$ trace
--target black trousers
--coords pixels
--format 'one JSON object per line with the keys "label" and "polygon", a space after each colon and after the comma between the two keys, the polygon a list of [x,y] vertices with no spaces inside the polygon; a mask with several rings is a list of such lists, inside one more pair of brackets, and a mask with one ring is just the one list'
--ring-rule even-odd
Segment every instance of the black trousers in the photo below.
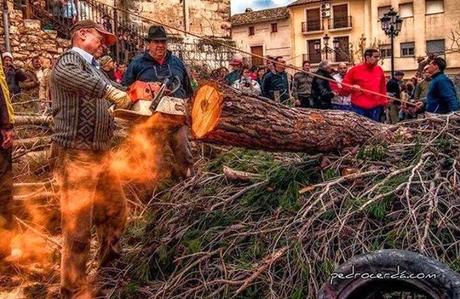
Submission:
{"label": "black trousers", "polygon": [[[12,192],[13,186],[12,161],[12,150],[8,149],[0,148],[0,228],[10,229],[10,228],[14,227],[13,222],[12,208],[13,202],[13,196]],[[0,138],[0,145],[2,142],[2,138]]]}
{"label": "black trousers", "polygon": [[311,106],[310,100],[311,96],[309,95],[299,95],[298,98],[301,104],[300,106],[303,108],[310,108]]}

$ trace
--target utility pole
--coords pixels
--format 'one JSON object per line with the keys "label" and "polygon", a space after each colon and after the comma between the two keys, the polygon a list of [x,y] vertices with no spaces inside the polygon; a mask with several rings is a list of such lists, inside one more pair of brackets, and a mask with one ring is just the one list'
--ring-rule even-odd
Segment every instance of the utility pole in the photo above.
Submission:
{"label": "utility pole", "polygon": [[185,32],[184,31],[185,36],[187,36],[188,28],[189,17],[188,12],[187,0],[182,0],[183,8],[183,28]]}
{"label": "utility pole", "polygon": [[3,21],[4,29],[5,47],[7,52],[11,52],[11,49],[9,37],[9,12],[8,7],[7,0],[3,0]]}

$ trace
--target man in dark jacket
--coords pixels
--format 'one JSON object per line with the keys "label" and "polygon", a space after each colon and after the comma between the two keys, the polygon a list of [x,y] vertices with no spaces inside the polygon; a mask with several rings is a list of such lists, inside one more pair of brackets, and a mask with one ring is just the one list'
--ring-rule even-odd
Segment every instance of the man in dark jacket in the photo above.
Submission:
{"label": "man in dark jacket", "polygon": [[23,70],[16,68],[13,63],[13,58],[12,54],[8,52],[4,52],[2,55],[3,65],[4,72],[8,86],[10,95],[13,96],[21,92],[21,88],[19,83],[27,80],[27,77]]}
{"label": "man in dark jacket", "polygon": [[[387,93],[391,96],[400,99],[401,90],[400,87],[401,81],[404,77],[404,73],[400,71],[396,71],[393,77],[387,83]],[[395,103],[390,103],[388,106],[388,111],[389,123],[393,124],[398,122],[399,120],[399,112],[401,104],[400,102],[393,102]]]}
{"label": "man in dark jacket", "polygon": [[283,102],[288,100],[290,97],[290,82],[288,75],[285,71],[286,63],[281,57],[277,57],[276,60],[274,72],[268,72],[263,80],[263,85],[262,92],[263,96],[272,100]]}
{"label": "man in dark jacket", "polygon": [[234,82],[241,79],[242,75],[243,61],[241,56],[237,54],[233,57],[232,61],[228,64],[232,67],[232,71],[228,74],[226,75],[225,79],[225,83],[230,86],[231,86],[235,83]]}
{"label": "man in dark jacket", "polygon": [[[148,45],[148,50],[143,54],[132,61],[123,77],[122,84],[128,86],[138,80],[146,82],[164,82],[168,78],[168,89],[173,91],[172,96],[186,100],[193,95],[193,91],[190,80],[183,62],[177,57],[167,50],[167,35],[165,29],[161,26],[150,26],[147,39]],[[174,132],[168,142],[168,146],[171,150],[175,160],[172,164],[174,171],[174,175],[178,177],[185,177],[190,176],[193,172],[193,157],[191,153],[191,147],[188,135],[188,127],[184,125]]]}
{"label": "man in dark jacket", "polygon": [[[13,182],[12,167],[12,157],[13,125],[13,110],[9,96],[9,92],[2,65],[0,61],[0,234],[5,238],[9,237],[7,233],[4,233],[4,230],[9,230],[14,227],[14,223],[12,211],[13,196],[12,193]],[[4,241],[0,247],[0,260],[10,254],[10,249],[8,240],[2,240]]]}
{"label": "man in dark jacket", "polygon": [[303,72],[298,72],[294,75],[293,79],[292,90],[293,96],[296,100],[295,104],[300,107],[307,108],[311,106],[310,102],[313,77],[306,72],[310,72],[310,65],[309,61],[304,61],[302,66]]}
{"label": "man in dark jacket", "polygon": [[[446,67],[446,63],[444,59],[440,57],[436,57],[430,64],[428,70],[431,77],[431,82],[429,86],[425,108],[426,112],[445,114],[459,110],[460,108],[456,90],[453,83],[444,73]],[[422,108],[421,102],[418,107]]]}
{"label": "man in dark jacket", "polygon": [[316,74],[324,78],[317,77],[314,78],[312,84],[312,96],[314,104],[314,108],[319,109],[332,109],[332,102],[331,102],[335,95],[331,88],[329,81],[325,79],[326,78],[333,80],[331,73],[331,68],[328,61],[326,60],[320,62]]}

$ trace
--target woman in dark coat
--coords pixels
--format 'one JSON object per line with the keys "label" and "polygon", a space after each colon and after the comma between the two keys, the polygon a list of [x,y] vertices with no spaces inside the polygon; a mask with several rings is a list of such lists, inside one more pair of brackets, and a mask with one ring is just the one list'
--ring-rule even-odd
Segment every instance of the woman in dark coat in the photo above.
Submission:
{"label": "woman in dark coat", "polygon": [[[313,108],[320,109],[332,109],[332,105],[331,101],[335,95],[331,88],[330,81],[323,78],[320,78],[315,76],[312,82],[312,96],[314,104]],[[316,73],[317,75],[333,80],[331,73],[331,68],[328,61],[326,60],[319,63],[317,72]]]}

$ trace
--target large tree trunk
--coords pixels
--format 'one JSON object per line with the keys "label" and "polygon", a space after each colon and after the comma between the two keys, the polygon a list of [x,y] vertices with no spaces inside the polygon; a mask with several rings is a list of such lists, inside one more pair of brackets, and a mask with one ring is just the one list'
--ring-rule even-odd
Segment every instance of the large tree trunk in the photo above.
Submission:
{"label": "large tree trunk", "polygon": [[198,90],[191,108],[192,133],[195,138],[207,142],[270,151],[277,151],[304,152],[309,153],[328,152],[363,144],[371,140],[378,141],[388,141],[393,135],[389,126],[375,122],[352,112],[294,108],[290,108],[275,102],[263,98],[247,96],[225,87],[219,87],[209,82]]}

